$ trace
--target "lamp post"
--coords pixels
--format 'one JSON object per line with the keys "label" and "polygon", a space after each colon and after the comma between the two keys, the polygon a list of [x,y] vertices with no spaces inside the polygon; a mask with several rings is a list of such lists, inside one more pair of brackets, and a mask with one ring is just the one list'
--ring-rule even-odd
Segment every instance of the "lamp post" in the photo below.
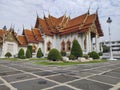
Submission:
{"label": "lamp post", "polygon": [[109,60],[113,60],[113,56],[111,43],[111,34],[110,29],[110,25],[112,21],[110,17],[108,17],[107,21],[108,25],[109,35],[109,40],[110,52],[110,56]]}

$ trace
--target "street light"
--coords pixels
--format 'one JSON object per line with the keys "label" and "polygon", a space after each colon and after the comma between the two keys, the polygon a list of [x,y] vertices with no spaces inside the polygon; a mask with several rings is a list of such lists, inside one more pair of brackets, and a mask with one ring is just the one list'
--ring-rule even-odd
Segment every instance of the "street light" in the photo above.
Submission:
{"label": "street light", "polygon": [[109,16],[107,20],[108,25],[109,35],[109,40],[110,52],[110,56],[109,60],[114,60],[113,57],[112,49],[111,42],[111,34],[110,29],[110,25],[112,22],[111,18]]}

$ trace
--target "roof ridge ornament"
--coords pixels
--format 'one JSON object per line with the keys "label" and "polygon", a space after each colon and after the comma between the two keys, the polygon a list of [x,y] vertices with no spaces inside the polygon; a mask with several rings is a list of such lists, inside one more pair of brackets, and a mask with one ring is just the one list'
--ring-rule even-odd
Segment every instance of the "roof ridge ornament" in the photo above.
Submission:
{"label": "roof ridge ornament", "polygon": [[38,12],[36,11],[37,18],[39,18]]}
{"label": "roof ridge ornament", "polygon": [[90,13],[90,4],[87,12],[89,15]]}
{"label": "roof ridge ornament", "polygon": [[48,9],[48,18],[50,18],[51,14],[50,16],[50,11]]}
{"label": "roof ridge ornament", "polygon": [[98,15],[99,6],[98,8],[97,6],[96,13]]}
{"label": "roof ridge ornament", "polygon": [[43,11],[43,19],[45,19],[46,18],[44,10]]}
{"label": "roof ridge ornament", "polygon": [[22,25],[23,29],[24,30],[25,30],[24,25]]}

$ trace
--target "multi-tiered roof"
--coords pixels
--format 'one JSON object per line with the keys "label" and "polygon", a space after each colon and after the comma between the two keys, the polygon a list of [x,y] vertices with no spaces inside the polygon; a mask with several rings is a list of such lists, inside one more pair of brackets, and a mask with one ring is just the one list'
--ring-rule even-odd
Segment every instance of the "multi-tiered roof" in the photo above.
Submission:
{"label": "multi-tiered roof", "polygon": [[[62,16],[58,18],[54,17],[53,16],[49,14],[48,17],[44,16],[44,18],[40,18],[38,15],[37,17],[35,25],[35,28],[30,29],[32,30],[24,29],[23,28],[23,33],[22,35],[18,35],[17,38],[20,46],[27,46],[29,42],[30,43],[37,43],[42,42],[44,41],[42,36],[43,34],[51,36],[56,35],[62,36],[63,35],[67,35],[73,33],[84,33],[90,30],[88,29],[94,24],[96,28],[98,36],[103,36],[103,34],[100,24],[98,16],[98,13],[97,12],[93,14],[89,14],[89,12],[88,12],[84,14],[79,16],[72,19],[68,16],[65,14]],[[0,30],[0,39],[2,39],[4,34],[8,31],[2,30]]]}

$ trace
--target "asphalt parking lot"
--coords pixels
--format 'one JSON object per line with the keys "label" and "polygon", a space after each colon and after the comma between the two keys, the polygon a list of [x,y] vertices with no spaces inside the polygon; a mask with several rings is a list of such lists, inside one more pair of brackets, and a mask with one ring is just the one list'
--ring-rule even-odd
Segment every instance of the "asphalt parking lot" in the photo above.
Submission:
{"label": "asphalt parking lot", "polygon": [[33,64],[32,62],[18,61],[14,61],[0,60],[0,90],[120,90],[120,60],[116,61],[111,61],[99,63],[89,64],[85,64],[69,66],[44,66]]}

